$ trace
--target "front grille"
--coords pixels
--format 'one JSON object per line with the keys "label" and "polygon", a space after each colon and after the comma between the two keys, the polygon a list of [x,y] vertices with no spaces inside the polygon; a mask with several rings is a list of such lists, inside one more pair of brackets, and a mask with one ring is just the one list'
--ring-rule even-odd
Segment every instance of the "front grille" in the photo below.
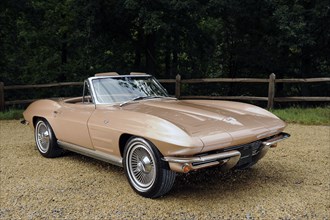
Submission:
{"label": "front grille", "polygon": [[[194,156],[204,156],[219,153],[231,151],[235,150],[240,152],[241,154],[240,160],[238,162],[236,166],[237,167],[241,167],[249,164],[253,162],[254,156],[258,154],[260,152],[261,148],[262,141],[259,140],[254,142],[242,145],[235,146],[219,150],[208,152],[202,154],[196,155]],[[216,161],[217,160],[209,160],[211,161],[196,162],[191,165],[195,166],[200,165]]]}
{"label": "front grille", "polygon": [[236,146],[224,149],[224,152],[235,150],[239,151],[241,153],[241,157],[239,161],[236,166],[239,167],[250,163],[253,162],[253,156],[257,155],[261,149],[260,148],[262,142],[260,141],[257,141],[247,144]]}

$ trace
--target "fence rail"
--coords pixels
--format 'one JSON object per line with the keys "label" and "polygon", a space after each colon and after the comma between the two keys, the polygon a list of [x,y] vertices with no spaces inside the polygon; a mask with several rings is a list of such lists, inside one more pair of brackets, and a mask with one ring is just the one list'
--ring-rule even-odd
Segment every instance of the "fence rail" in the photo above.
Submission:
{"label": "fence rail", "polygon": [[[267,109],[273,108],[275,102],[301,102],[299,101],[308,102],[313,101],[311,102],[319,101],[330,102],[330,97],[275,97],[275,91],[276,83],[317,83],[321,82],[323,83],[330,82],[330,77],[317,78],[295,79],[276,79],[275,73],[271,73],[268,79],[254,78],[215,78],[193,79],[181,79],[181,75],[178,74],[175,79],[160,79],[159,81],[164,84],[169,84],[167,83],[175,84],[175,97],[182,99],[212,99],[235,100],[258,101],[267,101]],[[184,84],[209,83],[224,83],[222,82],[231,83],[268,83],[268,92],[267,96],[263,97],[251,96],[181,96],[181,85]],[[5,91],[10,90],[30,89],[35,88],[46,88],[68,86],[80,86],[84,84],[81,82],[68,82],[47,84],[31,85],[13,85],[5,86],[3,82],[0,82],[0,111],[4,110],[6,105],[22,104],[26,104],[35,101],[35,99],[9,101],[5,101]]]}
{"label": "fence rail", "polygon": [[74,86],[83,85],[83,82],[66,82],[62,83],[57,83],[47,84],[29,85],[16,85],[6,86],[5,85],[4,90],[10,90],[23,89],[40,88],[60,87],[63,86]]}

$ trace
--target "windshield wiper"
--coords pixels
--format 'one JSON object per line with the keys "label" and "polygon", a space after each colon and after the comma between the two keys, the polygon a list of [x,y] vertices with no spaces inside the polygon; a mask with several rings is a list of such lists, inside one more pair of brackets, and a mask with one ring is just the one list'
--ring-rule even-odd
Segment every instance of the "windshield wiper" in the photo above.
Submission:
{"label": "windshield wiper", "polygon": [[177,99],[175,98],[163,96],[138,96],[134,98],[124,102],[119,105],[121,107],[129,103],[140,100],[147,99],[153,99],[162,98]]}
{"label": "windshield wiper", "polygon": [[138,101],[136,100],[141,100],[149,97],[147,96],[138,96],[134,98],[124,102],[119,105],[121,107],[131,102]]}
{"label": "windshield wiper", "polygon": [[167,96],[148,96],[149,99],[154,99],[158,98],[163,99],[170,99],[175,100],[178,98]]}

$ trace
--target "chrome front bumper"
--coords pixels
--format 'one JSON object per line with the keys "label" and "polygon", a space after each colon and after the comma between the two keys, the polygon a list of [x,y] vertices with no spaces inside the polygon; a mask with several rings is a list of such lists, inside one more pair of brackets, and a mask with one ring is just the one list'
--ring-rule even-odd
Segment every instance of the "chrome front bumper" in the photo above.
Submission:
{"label": "chrome front bumper", "polygon": [[[217,165],[222,165],[222,169],[225,170],[233,168],[239,161],[241,157],[240,151],[236,150],[224,152],[214,154],[191,157],[164,157],[163,160],[169,163],[171,170],[178,172],[182,172],[186,173],[190,171]],[[262,142],[258,153],[252,158],[255,162],[259,160],[264,157],[267,152],[271,147],[275,147],[277,143],[286,139],[290,137],[290,135],[283,132],[269,139]]]}

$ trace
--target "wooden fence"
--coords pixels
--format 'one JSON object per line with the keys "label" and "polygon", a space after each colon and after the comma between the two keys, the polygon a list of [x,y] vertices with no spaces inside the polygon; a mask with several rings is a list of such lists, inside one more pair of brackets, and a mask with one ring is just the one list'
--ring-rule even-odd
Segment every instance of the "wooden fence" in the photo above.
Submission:
{"label": "wooden fence", "polygon": [[[330,82],[330,77],[317,78],[295,79],[276,79],[275,73],[271,73],[268,79],[254,78],[215,78],[193,79],[181,79],[181,75],[177,74],[176,79],[160,79],[159,81],[164,84],[171,83],[175,83],[175,97],[182,99],[210,99],[233,100],[261,101],[267,101],[267,109],[272,109],[275,102],[297,102],[304,101],[302,102],[317,101],[330,102],[330,97],[275,97],[275,87],[276,83],[316,83],[321,82],[325,83]],[[268,83],[268,96],[261,97],[251,96],[181,96],[181,84],[195,84],[197,83]],[[68,86],[80,86],[84,84],[81,82],[76,82],[54,83],[50,84],[28,85],[15,85],[5,86],[3,82],[0,82],[0,111],[4,110],[6,105],[23,104],[30,103],[36,100],[35,99],[23,100],[5,101],[4,93],[10,90],[16,90],[23,89],[46,88]]]}

